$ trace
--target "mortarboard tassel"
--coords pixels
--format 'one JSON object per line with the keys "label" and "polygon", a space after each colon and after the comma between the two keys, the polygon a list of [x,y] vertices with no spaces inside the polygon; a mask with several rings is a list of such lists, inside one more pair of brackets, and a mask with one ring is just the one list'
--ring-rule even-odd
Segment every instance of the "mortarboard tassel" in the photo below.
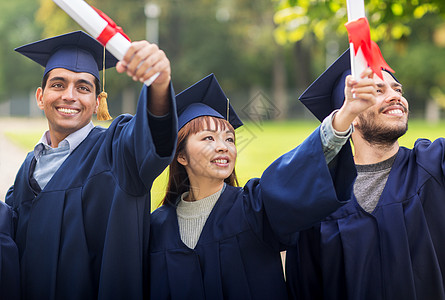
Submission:
{"label": "mortarboard tassel", "polygon": [[107,93],[104,91],[102,91],[99,95],[99,105],[97,113],[97,120],[101,121],[105,121],[113,119],[112,118],[109,113],[108,109],[107,100]]}
{"label": "mortarboard tassel", "polygon": [[97,112],[97,120],[101,121],[105,121],[113,119],[112,118],[109,113],[108,109],[107,98],[107,94],[105,91],[105,46],[104,48],[104,52],[103,56],[104,60],[103,65],[103,90],[99,95],[99,106]]}

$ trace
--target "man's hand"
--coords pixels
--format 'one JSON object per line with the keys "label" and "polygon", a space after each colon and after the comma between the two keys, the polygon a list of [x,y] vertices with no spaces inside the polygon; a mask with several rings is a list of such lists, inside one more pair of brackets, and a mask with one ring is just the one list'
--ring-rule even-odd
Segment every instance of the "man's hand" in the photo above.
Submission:
{"label": "man's hand", "polygon": [[361,75],[362,80],[357,81],[350,75],[345,78],[345,99],[344,103],[338,112],[334,115],[333,126],[336,131],[346,131],[355,118],[360,114],[376,103],[377,92],[377,88],[373,78],[373,71],[368,67]]}
{"label": "man's hand", "polygon": [[126,72],[133,80],[137,81],[144,82],[150,78],[155,74],[159,72],[160,74],[150,87],[150,98],[151,100],[148,107],[151,113],[161,116],[167,114],[169,111],[169,86],[171,78],[171,72],[170,63],[165,53],[155,44],[151,44],[146,41],[137,41],[132,43],[129,49],[126,53],[122,61],[118,62],[115,69],[120,73]]}

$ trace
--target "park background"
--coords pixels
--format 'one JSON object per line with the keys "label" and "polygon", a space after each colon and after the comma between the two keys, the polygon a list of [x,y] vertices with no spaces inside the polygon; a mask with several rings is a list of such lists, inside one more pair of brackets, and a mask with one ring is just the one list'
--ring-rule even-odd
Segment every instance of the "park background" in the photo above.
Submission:
{"label": "park background", "polygon": [[[116,21],[133,40],[146,39],[157,44],[165,51],[171,62],[174,87],[177,93],[210,73],[215,75],[246,126],[237,129],[237,144],[239,152],[237,171],[241,185],[252,177],[259,177],[268,164],[281,154],[293,148],[315,129],[319,124],[298,101],[298,97],[311,82],[348,47],[347,33],[344,24],[347,20],[346,0],[162,0],[125,0],[96,0],[87,2],[103,11]],[[411,148],[417,137],[435,138],[442,136],[444,126],[441,116],[445,103],[445,0],[365,0],[367,15],[371,28],[371,36],[379,45],[385,58],[403,85],[405,94],[410,103],[411,119],[408,135],[400,141],[404,145]],[[2,39],[0,50],[0,197],[4,200],[5,186],[10,186],[27,151],[31,150],[46,128],[44,116],[35,103],[34,92],[40,84],[43,68],[13,51],[18,46],[44,38],[82,29],[50,0],[0,1],[0,35]],[[109,107],[112,117],[122,113],[134,113],[140,85],[110,69],[106,74],[106,90],[109,95]],[[164,173],[155,183],[152,193],[154,208],[162,197],[166,174]],[[109,123],[93,121],[97,125],[107,126]]]}

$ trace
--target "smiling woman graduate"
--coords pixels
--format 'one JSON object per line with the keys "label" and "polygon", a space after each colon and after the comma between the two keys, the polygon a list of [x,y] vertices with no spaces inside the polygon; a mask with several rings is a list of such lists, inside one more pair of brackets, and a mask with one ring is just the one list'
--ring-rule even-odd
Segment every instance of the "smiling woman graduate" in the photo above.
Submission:
{"label": "smiling woman graduate", "polygon": [[[177,131],[174,95],[170,82],[170,64],[164,53],[155,46],[144,41],[133,42],[124,59],[116,65],[118,72],[125,72],[138,81],[144,81],[154,72],[162,73],[150,87],[144,85],[140,95],[136,114],[118,116],[107,129],[93,125],[91,120],[98,107],[99,81],[99,71],[102,67],[104,49],[99,43],[85,33],[79,31],[47,39],[15,49],[45,67],[42,85],[36,92],[37,104],[45,113],[49,128],[33,151],[28,154],[17,175],[14,185],[7,194],[6,201],[17,213],[16,242],[19,248],[23,299],[142,299],[147,280],[144,265],[147,261],[150,199],[149,191],[154,180],[171,161],[174,151]],[[117,60],[107,52],[105,67],[115,66]]]}
{"label": "smiling woman graduate", "polygon": [[[234,168],[237,154],[235,142],[235,129],[242,124],[213,75],[208,76],[177,95],[179,128],[176,155],[171,165],[167,192],[162,206],[152,213],[150,238],[150,279],[152,299],[288,299],[280,256],[280,252],[296,242],[298,231],[313,224],[342,205],[345,199],[351,197],[354,175],[351,151],[348,145],[342,146],[347,139],[347,135],[338,144],[334,143],[335,138],[322,142],[322,131],[329,127],[318,128],[298,147],[280,157],[268,167],[260,178],[251,179],[243,188],[238,187]],[[335,167],[329,168],[327,162],[337,154]],[[328,148],[333,151],[325,157]],[[349,122],[345,129],[351,130]],[[333,181],[333,173],[338,180]]]}

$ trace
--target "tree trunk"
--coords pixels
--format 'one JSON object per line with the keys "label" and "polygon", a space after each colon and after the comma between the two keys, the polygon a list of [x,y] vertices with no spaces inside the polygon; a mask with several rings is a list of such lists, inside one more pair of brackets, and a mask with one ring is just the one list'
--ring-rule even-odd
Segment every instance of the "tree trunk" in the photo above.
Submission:
{"label": "tree trunk", "polygon": [[136,94],[134,88],[126,88],[123,90],[122,97],[122,113],[124,113],[135,114],[136,110]]}
{"label": "tree trunk", "polygon": [[275,120],[285,120],[287,117],[288,105],[286,89],[286,82],[287,80],[285,64],[283,54],[283,50],[281,46],[277,46],[273,68],[273,95],[274,101],[279,113],[275,115]]}
{"label": "tree trunk", "polygon": [[295,66],[296,82],[297,89],[302,91],[306,89],[312,82],[311,77],[311,63],[312,59],[309,51],[302,43],[302,41],[300,41],[295,44],[294,51],[297,63]]}
{"label": "tree trunk", "polygon": [[425,114],[425,118],[427,122],[428,123],[432,124],[436,124],[439,122],[440,118],[440,107],[437,103],[437,102],[432,99],[431,99],[427,101],[426,105]]}

